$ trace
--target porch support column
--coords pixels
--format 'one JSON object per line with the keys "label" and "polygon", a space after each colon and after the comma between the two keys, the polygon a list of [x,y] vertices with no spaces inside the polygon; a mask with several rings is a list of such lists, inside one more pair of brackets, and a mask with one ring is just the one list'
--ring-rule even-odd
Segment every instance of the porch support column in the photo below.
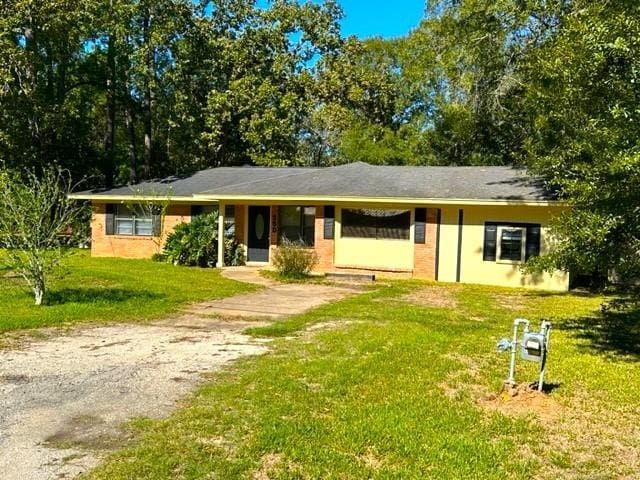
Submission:
{"label": "porch support column", "polygon": [[224,215],[225,211],[225,204],[219,201],[218,208],[219,206],[218,219],[218,255],[216,267],[220,268],[224,266],[224,261],[225,227]]}

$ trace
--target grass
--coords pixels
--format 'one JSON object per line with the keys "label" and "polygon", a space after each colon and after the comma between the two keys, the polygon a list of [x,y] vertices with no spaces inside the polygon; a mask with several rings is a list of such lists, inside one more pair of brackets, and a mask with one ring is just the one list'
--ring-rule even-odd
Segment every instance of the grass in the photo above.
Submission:
{"label": "grass", "polygon": [[[89,479],[162,479],[241,478],[268,479],[317,478],[354,479],[364,478],[417,479],[635,478],[640,456],[640,385],[638,312],[607,316],[599,312],[601,297],[540,293],[472,286],[426,284],[419,282],[396,282],[250,332],[255,335],[275,337],[270,355],[246,360],[216,375],[167,420],[135,420],[138,442],[110,457],[107,462],[85,477]],[[508,357],[495,351],[496,340],[509,335],[512,319],[521,316],[537,321],[547,317],[553,322],[548,377],[550,392],[541,405],[531,404],[516,412],[502,409],[502,399],[493,400],[507,374]],[[521,381],[534,380],[536,365],[519,363],[516,377]]]}
{"label": "grass", "polygon": [[217,270],[181,267],[144,260],[133,260],[109,258],[91,258],[87,251],[78,251],[64,261],[63,275],[51,276],[46,306],[34,307],[32,293],[20,278],[7,278],[0,270],[0,304],[11,307],[0,309],[0,332],[41,327],[50,327],[92,322],[135,321],[158,318],[175,311],[181,306],[191,302],[228,296],[252,290],[256,287],[223,278]]}

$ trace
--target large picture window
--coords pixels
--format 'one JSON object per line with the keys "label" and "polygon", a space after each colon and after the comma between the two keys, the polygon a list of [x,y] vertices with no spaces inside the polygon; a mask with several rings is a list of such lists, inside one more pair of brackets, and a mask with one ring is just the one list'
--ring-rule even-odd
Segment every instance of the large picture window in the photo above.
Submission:
{"label": "large picture window", "polygon": [[411,214],[409,210],[375,209],[342,209],[342,217],[341,236],[345,238],[395,239],[402,240],[410,240],[410,234]]}
{"label": "large picture window", "polygon": [[299,242],[309,246],[313,246],[315,239],[315,216],[316,214],[315,207],[293,206],[281,206],[279,209],[279,230],[278,228],[280,244],[285,239],[294,242]]}
{"label": "large picture window", "polygon": [[153,215],[149,212],[143,212],[143,209],[136,209],[123,205],[118,205],[115,214],[115,234],[120,235],[151,236],[153,235]]}

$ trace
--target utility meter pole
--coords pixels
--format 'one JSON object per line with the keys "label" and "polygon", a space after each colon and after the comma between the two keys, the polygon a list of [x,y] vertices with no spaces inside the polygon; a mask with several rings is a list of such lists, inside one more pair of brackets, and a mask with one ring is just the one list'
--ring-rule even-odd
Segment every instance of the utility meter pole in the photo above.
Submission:
{"label": "utility meter pole", "polygon": [[[529,320],[519,318],[514,320],[513,325],[513,332],[512,339],[504,338],[500,340],[497,344],[498,351],[503,352],[510,351],[510,360],[509,375],[504,384],[510,386],[515,386],[515,372],[517,352],[520,348],[520,355],[522,360],[533,362],[540,363],[540,371],[538,383],[538,391],[542,391],[544,379],[551,326],[551,323],[545,320],[541,322],[539,331],[531,331]],[[523,326],[521,340],[519,337],[521,326]]]}

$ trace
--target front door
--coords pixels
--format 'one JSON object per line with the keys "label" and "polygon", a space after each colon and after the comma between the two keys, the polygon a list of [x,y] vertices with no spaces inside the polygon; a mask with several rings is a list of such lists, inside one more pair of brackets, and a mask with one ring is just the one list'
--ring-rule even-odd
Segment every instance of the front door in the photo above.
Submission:
{"label": "front door", "polygon": [[249,206],[248,221],[248,253],[247,260],[251,262],[269,262],[269,245],[270,223],[270,206]]}

